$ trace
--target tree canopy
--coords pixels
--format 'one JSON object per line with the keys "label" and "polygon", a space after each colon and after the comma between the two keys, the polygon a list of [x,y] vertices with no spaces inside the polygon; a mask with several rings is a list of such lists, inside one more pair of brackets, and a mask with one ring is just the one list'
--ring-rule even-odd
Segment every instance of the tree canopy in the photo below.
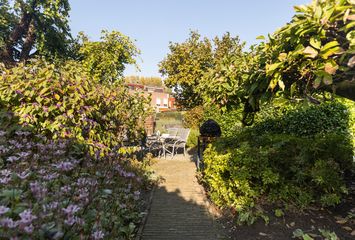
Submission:
{"label": "tree canopy", "polygon": [[47,0],[43,1],[35,0],[16,0],[12,1],[4,0],[0,0],[0,56],[3,62],[10,65],[20,61],[26,60],[36,55],[51,57],[68,57],[70,54],[70,45],[72,42],[68,21],[70,6],[67,0]]}
{"label": "tree canopy", "polygon": [[189,108],[202,104],[202,99],[199,92],[196,88],[204,74],[213,63],[212,48],[211,42],[206,38],[201,39],[201,35],[196,32],[192,31],[189,38],[183,43],[170,43],[169,48],[170,52],[167,56],[159,65],[159,70],[162,75],[167,77],[164,81],[166,85],[174,90],[176,99],[179,104],[184,107]]}
{"label": "tree canopy", "polygon": [[[243,44],[239,43],[238,39],[224,36],[221,41],[214,40],[215,48],[213,49],[209,40],[205,40],[208,50],[208,58],[198,58],[198,45],[191,44],[196,42],[202,45],[199,34],[191,34],[190,39],[183,43],[170,44],[170,52],[160,65],[161,73],[168,76],[167,83],[177,89],[178,96],[185,96],[184,102],[192,102],[196,105],[201,104],[212,103],[224,109],[238,107],[242,104],[244,105],[244,124],[252,124],[255,111],[259,111],[260,105],[282,95],[287,98],[296,98],[308,99],[314,102],[319,102],[322,93],[327,92],[355,100],[355,55],[355,14],[353,8],[354,0],[314,0],[310,5],[295,7],[295,14],[290,22],[267,38],[260,35],[259,39],[264,40],[259,44],[251,47],[250,51],[243,51]],[[187,83],[190,88],[185,88]]]}
{"label": "tree canopy", "polygon": [[152,77],[134,76],[129,76],[125,77],[125,82],[128,83],[135,83],[144,85],[148,86],[161,87],[163,86],[163,82],[162,78],[158,77]]}
{"label": "tree canopy", "polygon": [[130,38],[117,31],[108,32],[107,30],[102,31],[101,41],[89,41],[87,37],[81,34],[81,42],[79,48],[79,55],[84,67],[92,78],[96,81],[104,83],[112,83],[116,81],[123,81],[123,73],[127,64],[135,64],[137,67],[135,58],[141,52],[136,47]]}
{"label": "tree canopy", "polygon": [[167,86],[173,88],[178,102],[182,106],[186,108],[191,108],[200,105],[204,102],[203,89],[199,88],[204,81],[205,75],[210,71],[221,64],[221,62],[240,52],[242,48],[238,37],[232,37],[228,32],[220,38],[216,37],[212,40],[205,38],[201,38],[199,32],[191,31],[190,36],[184,43],[169,43],[170,52],[166,58],[159,64],[161,74],[167,77],[164,82]]}
{"label": "tree canopy", "polygon": [[250,121],[255,111],[259,111],[259,105],[280,94],[288,98],[297,97],[306,98],[316,102],[318,93],[330,92],[350,99],[355,100],[355,78],[354,65],[355,41],[353,1],[339,0],[314,0],[311,4],[304,6],[295,6],[296,13],[293,17],[292,21],[269,37],[267,41],[262,42],[255,50],[254,70],[248,73],[248,78],[243,87],[245,91],[245,115],[244,122]]}

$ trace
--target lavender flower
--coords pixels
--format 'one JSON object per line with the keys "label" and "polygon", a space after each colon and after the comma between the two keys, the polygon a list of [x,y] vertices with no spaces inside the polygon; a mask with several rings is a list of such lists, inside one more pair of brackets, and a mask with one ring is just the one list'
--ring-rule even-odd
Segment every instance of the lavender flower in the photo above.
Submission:
{"label": "lavender flower", "polygon": [[17,227],[18,223],[14,221],[10,218],[7,217],[0,220],[0,226],[4,227],[13,228]]}
{"label": "lavender flower", "polygon": [[53,173],[51,174],[46,175],[42,178],[45,180],[51,180],[55,179],[59,177],[59,174],[57,173]]}
{"label": "lavender flower", "polygon": [[5,146],[0,146],[0,153],[3,152],[1,153],[6,153],[10,150],[4,147]]}
{"label": "lavender flower", "polygon": [[43,211],[45,212],[58,208],[59,203],[56,201],[46,204],[43,204],[42,207]]}
{"label": "lavender flower", "polygon": [[74,216],[70,215],[68,215],[67,219],[65,219],[64,223],[70,226],[73,226],[71,225],[75,224],[75,220]]}
{"label": "lavender flower", "polygon": [[54,154],[60,156],[65,154],[67,152],[63,150],[58,150],[54,152]]}
{"label": "lavender flower", "polygon": [[11,178],[12,177],[2,177],[4,178],[0,178],[0,183],[2,184],[6,184],[10,182]]}
{"label": "lavender flower", "polygon": [[27,136],[31,134],[30,132],[26,131],[16,131],[15,134],[19,136]]}
{"label": "lavender flower", "polygon": [[18,177],[23,180],[27,178],[30,174],[31,172],[28,170],[22,172],[16,175],[18,176]]}
{"label": "lavender flower", "polygon": [[26,158],[30,156],[32,154],[29,152],[22,152],[18,153],[18,156],[21,158]]}
{"label": "lavender flower", "polygon": [[37,199],[44,198],[44,196],[45,196],[47,192],[47,188],[46,188],[43,186],[37,181],[33,182],[30,183],[30,188],[32,192]]}
{"label": "lavender flower", "polygon": [[67,205],[67,208],[62,208],[63,212],[69,215],[73,215],[74,214],[80,210],[80,207],[76,205],[72,204],[71,203],[68,207]]}
{"label": "lavender flower", "polygon": [[6,213],[11,209],[2,205],[0,205],[0,215],[2,215]]}
{"label": "lavender flower", "polygon": [[74,164],[73,163],[68,161],[66,161],[56,164],[51,165],[55,167],[59,170],[64,171],[69,171],[73,169],[74,168]]}
{"label": "lavender flower", "polygon": [[140,191],[135,191],[134,194],[134,198],[133,196],[134,200],[137,200],[135,201],[139,200],[140,196]]}
{"label": "lavender flower", "polygon": [[28,210],[25,210],[19,214],[20,218],[21,218],[20,222],[23,224],[29,224],[34,220],[38,218],[36,216],[32,214],[32,210],[30,209],[26,209]]}
{"label": "lavender flower", "polygon": [[94,240],[98,240],[103,239],[105,235],[104,234],[101,230],[96,230],[96,231],[91,234],[93,235],[91,235]]}
{"label": "lavender flower", "polygon": [[4,131],[0,131],[0,137],[2,137],[6,135],[6,132]]}
{"label": "lavender flower", "polygon": [[18,161],[20,158],[16,156],[11,156],[7,158],[7,161],[11,162],[11,163],[15,161]]}
{"label": "lavender flower", "polygon": [[12,173],[10,170],[6,169],[2,170],[0,172],[2,176],[9,177]]}
{"label": "lavender flower", "polygon": [[62,191],[65,195],[65,193],[69,193],[71,191],[71,187],[68,185],[61,187],[60,191],[61,189],[61,193]]}
{"label": "lavender flower", "polygon": [[33,232],[34,228],[35,227],[31,224],[32,225],[26,226],[24,227],[24,231],[29,234],[31,234]]}

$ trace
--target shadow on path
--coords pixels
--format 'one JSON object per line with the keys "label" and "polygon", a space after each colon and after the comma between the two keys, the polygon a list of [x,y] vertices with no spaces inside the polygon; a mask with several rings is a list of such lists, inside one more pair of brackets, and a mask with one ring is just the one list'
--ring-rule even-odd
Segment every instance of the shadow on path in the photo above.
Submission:
{"label": "shadow on path", "polygon": [[198,183],[195,174],[196,167],[193,161],[186,155],[186,158],[160,159],[154,166],[155,171],[164,179],[155,190],[150,211],[142,236],[142,240],[177,239],[194,239],[209,240],[226,239],[222,226],[217,222],[216,218],[210,210],[211,208],[202,188]]}

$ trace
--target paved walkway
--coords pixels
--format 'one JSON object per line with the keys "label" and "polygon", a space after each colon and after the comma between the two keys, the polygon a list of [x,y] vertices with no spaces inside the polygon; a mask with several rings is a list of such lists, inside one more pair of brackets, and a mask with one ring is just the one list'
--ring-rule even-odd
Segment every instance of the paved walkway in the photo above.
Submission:
{"label": "paved walkway", "polygon": [[208,202],[205,196],[202,188],[197,182],[195,175],[195,165],[191,160],[178,155],[171,160],[169,157],[160,159],[154,166],[156,172],[165,179],[154,192],[151,208],[142,236],[143,240],[195,240],[212,240],[223,239],[223,231],[220,224],[216,222]]}

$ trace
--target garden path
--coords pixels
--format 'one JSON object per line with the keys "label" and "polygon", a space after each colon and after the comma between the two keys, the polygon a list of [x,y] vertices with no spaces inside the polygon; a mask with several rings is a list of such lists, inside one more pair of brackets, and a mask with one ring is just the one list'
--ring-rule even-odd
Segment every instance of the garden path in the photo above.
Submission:
{"label": "garden path", "polygon": [[155,190],[148,218],[144,227],[141,239],[146,240],[157,240],[161,239],[168,240],[179,240],[183,239],[190,240],[209,240],[226,239],[222,225],[216,221],[217,214],[209,203],[205,196],[204,190],[198,183],[195,175],[196,171],[195,163],[192,160],[192,156],[186,157],[178,155],[173,158],[175,159],[165,158],[158,159],[154,166],[154,170],[164,179]]}

